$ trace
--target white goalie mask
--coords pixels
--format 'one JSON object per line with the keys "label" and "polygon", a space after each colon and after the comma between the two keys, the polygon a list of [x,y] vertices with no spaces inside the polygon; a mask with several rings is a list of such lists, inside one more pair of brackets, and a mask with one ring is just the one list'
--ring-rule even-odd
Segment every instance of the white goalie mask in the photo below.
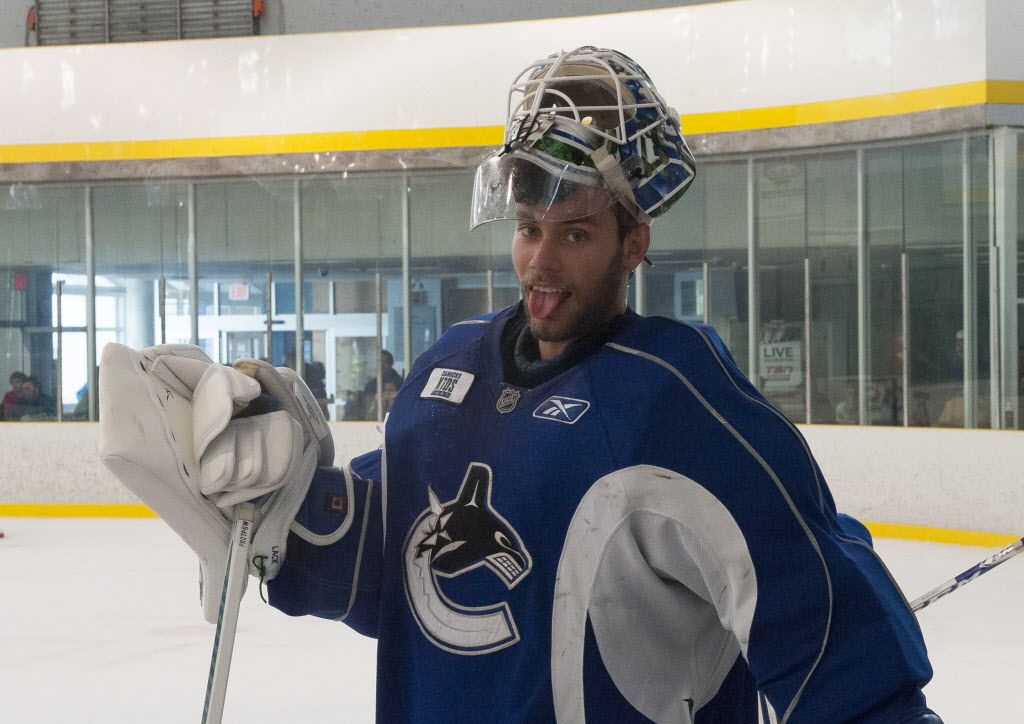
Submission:
{"label": "white goalie mask", "polygon": [[568,220],[593,214],[618,202],[639,221],[647,222],[665,212],[686,191],[695,176],[695,163],[681,132],[678,114],[661,98],[645,71],[630,58],[614,50],[583,47],[532,63],[520,74],[509,90],[504,146],[477,167],[473,196],[472,227],[497,219],[516,219],[527,206],[532,219]]}

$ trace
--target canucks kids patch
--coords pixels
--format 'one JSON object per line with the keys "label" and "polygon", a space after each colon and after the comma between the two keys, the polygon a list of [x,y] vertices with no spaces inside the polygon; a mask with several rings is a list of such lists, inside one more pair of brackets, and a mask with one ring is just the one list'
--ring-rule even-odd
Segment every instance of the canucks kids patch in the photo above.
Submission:
{"label": "canucks kids patch", "polygon": [[437,399],[456,404],[462,403],[474,379],[474,374],[463,371],[443,368],[435,368],[431,373],[429,378],[419,396],[424,399]]}

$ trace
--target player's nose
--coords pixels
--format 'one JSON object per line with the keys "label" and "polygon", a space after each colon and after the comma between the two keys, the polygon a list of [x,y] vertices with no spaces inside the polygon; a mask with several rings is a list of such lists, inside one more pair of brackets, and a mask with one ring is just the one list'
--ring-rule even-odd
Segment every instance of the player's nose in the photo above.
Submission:
{"label": "player's nose", "polygon": [[562,265],[561,250],[557,237],[553,230],[542,228],[535,243],[531,248],[530,267],[535,270],[542,271],[548,270],[553,271],[559,271]]}

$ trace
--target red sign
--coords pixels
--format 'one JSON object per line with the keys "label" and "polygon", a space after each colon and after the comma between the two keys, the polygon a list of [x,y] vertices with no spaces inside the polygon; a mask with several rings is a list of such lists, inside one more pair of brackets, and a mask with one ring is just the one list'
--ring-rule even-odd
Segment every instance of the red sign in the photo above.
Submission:
{"label": "red sign", "polygon": [[27,289],[27,275],[23,273],[16,273],[13,278],[14,286],[14,290],[23,290]]}
{"label": "red sign", "polygon": [[232,301],[248,301],[250,297],[250,293],[249,284],[243,282],[230,284],[228,298]]}

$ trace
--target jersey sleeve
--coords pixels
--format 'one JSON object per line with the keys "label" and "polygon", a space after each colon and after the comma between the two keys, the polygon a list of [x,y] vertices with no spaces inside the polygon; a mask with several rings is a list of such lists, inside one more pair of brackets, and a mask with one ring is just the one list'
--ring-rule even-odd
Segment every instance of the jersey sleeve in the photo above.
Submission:
{"label": "jersey sleeve", "polygon": [[[812,504],[794,512],[783,502],[774,507],[761,498],[756,516],[724,506],[746,545],[707,546],[707,540],[685,526],[662,528],[668,532],[690,586],[713,600],[720,622],[740,640],[741,651],[758,689],[772,707],[778,721],[805,722],[837,721],[878,722],[902,721],[926,703],[921,688],[932,677],[922,634],[905,598],[870,545],[857,534],[865,529],[846,515],[834,520]],[[693,564],[701,571],[697,583],[693,583]]]}
{"label": "jersey sleeve", "polygon": [[[921,629],[901,590],[872,547],[867,529],[853,518],[838,514],[820,470],[800,432],[767,402],[743,375],[713,329],[700,328],[734,389],[706,396],[731,429],[728,434],[746,454],[744,496],[720,495],[724,506],[741,531],[748,550],[727,549],[710,564],[728,584],[755,597],[744,656],[760,690],[781,721],[803,722],[834,721],[882,722],[901,721],[922,711],[925,701],[921,689],[932,676]],[[737,608],[751,603],[727,596],[718,598],[720,620],[735,627]],[[743,588],[735,574],[746,569],[756,580],[756,586]]]}
{"label": "jersey sleeve", "polygon": [[[903,594],[871,546],[866,530],[850,518],[839,516],[823,476],[799,430],[746,380],[713,328],[654,320],[615,344],[597,384],[604,389],[623,379],[642,380],[633,386],[636,434],[629,443],[609,437],[622,460],[636,459],[629,446],[640,447],[642,464],[622,473],[635,543],[620,546],[623,551],[638,549],[656,576],[650,578],[650,597],[675,595],[662,579],[690,592],[713,609],[709,620],[697,619],[702,607],[694,602],[693,614],[677,615],[677,627],[665,627],[662,639],[676,632],[688,638],[687,651],[704,654],[696,675],[710,676],[706,691],[723,682],[733,659],[721,657],[732,639],[757,691],[765,698],[780,722],[899,722],[925,707],[922,689],[932,675],[921,630]],[[708,712],[714,712],[731,697],[723,693],[704,701]],[[609,567],[609,574],[629,567]]]}
{"label": "jersey sleeve", "polygon": [[381,583],[382,533],[381,452],[377,450],[353,459],[345,469],[333,468],[318,469],[289,534],[286,559],[276,577],[268,582],[269,603],[290,616],[311,615],[344,622],[360,633],[376,638]]}

